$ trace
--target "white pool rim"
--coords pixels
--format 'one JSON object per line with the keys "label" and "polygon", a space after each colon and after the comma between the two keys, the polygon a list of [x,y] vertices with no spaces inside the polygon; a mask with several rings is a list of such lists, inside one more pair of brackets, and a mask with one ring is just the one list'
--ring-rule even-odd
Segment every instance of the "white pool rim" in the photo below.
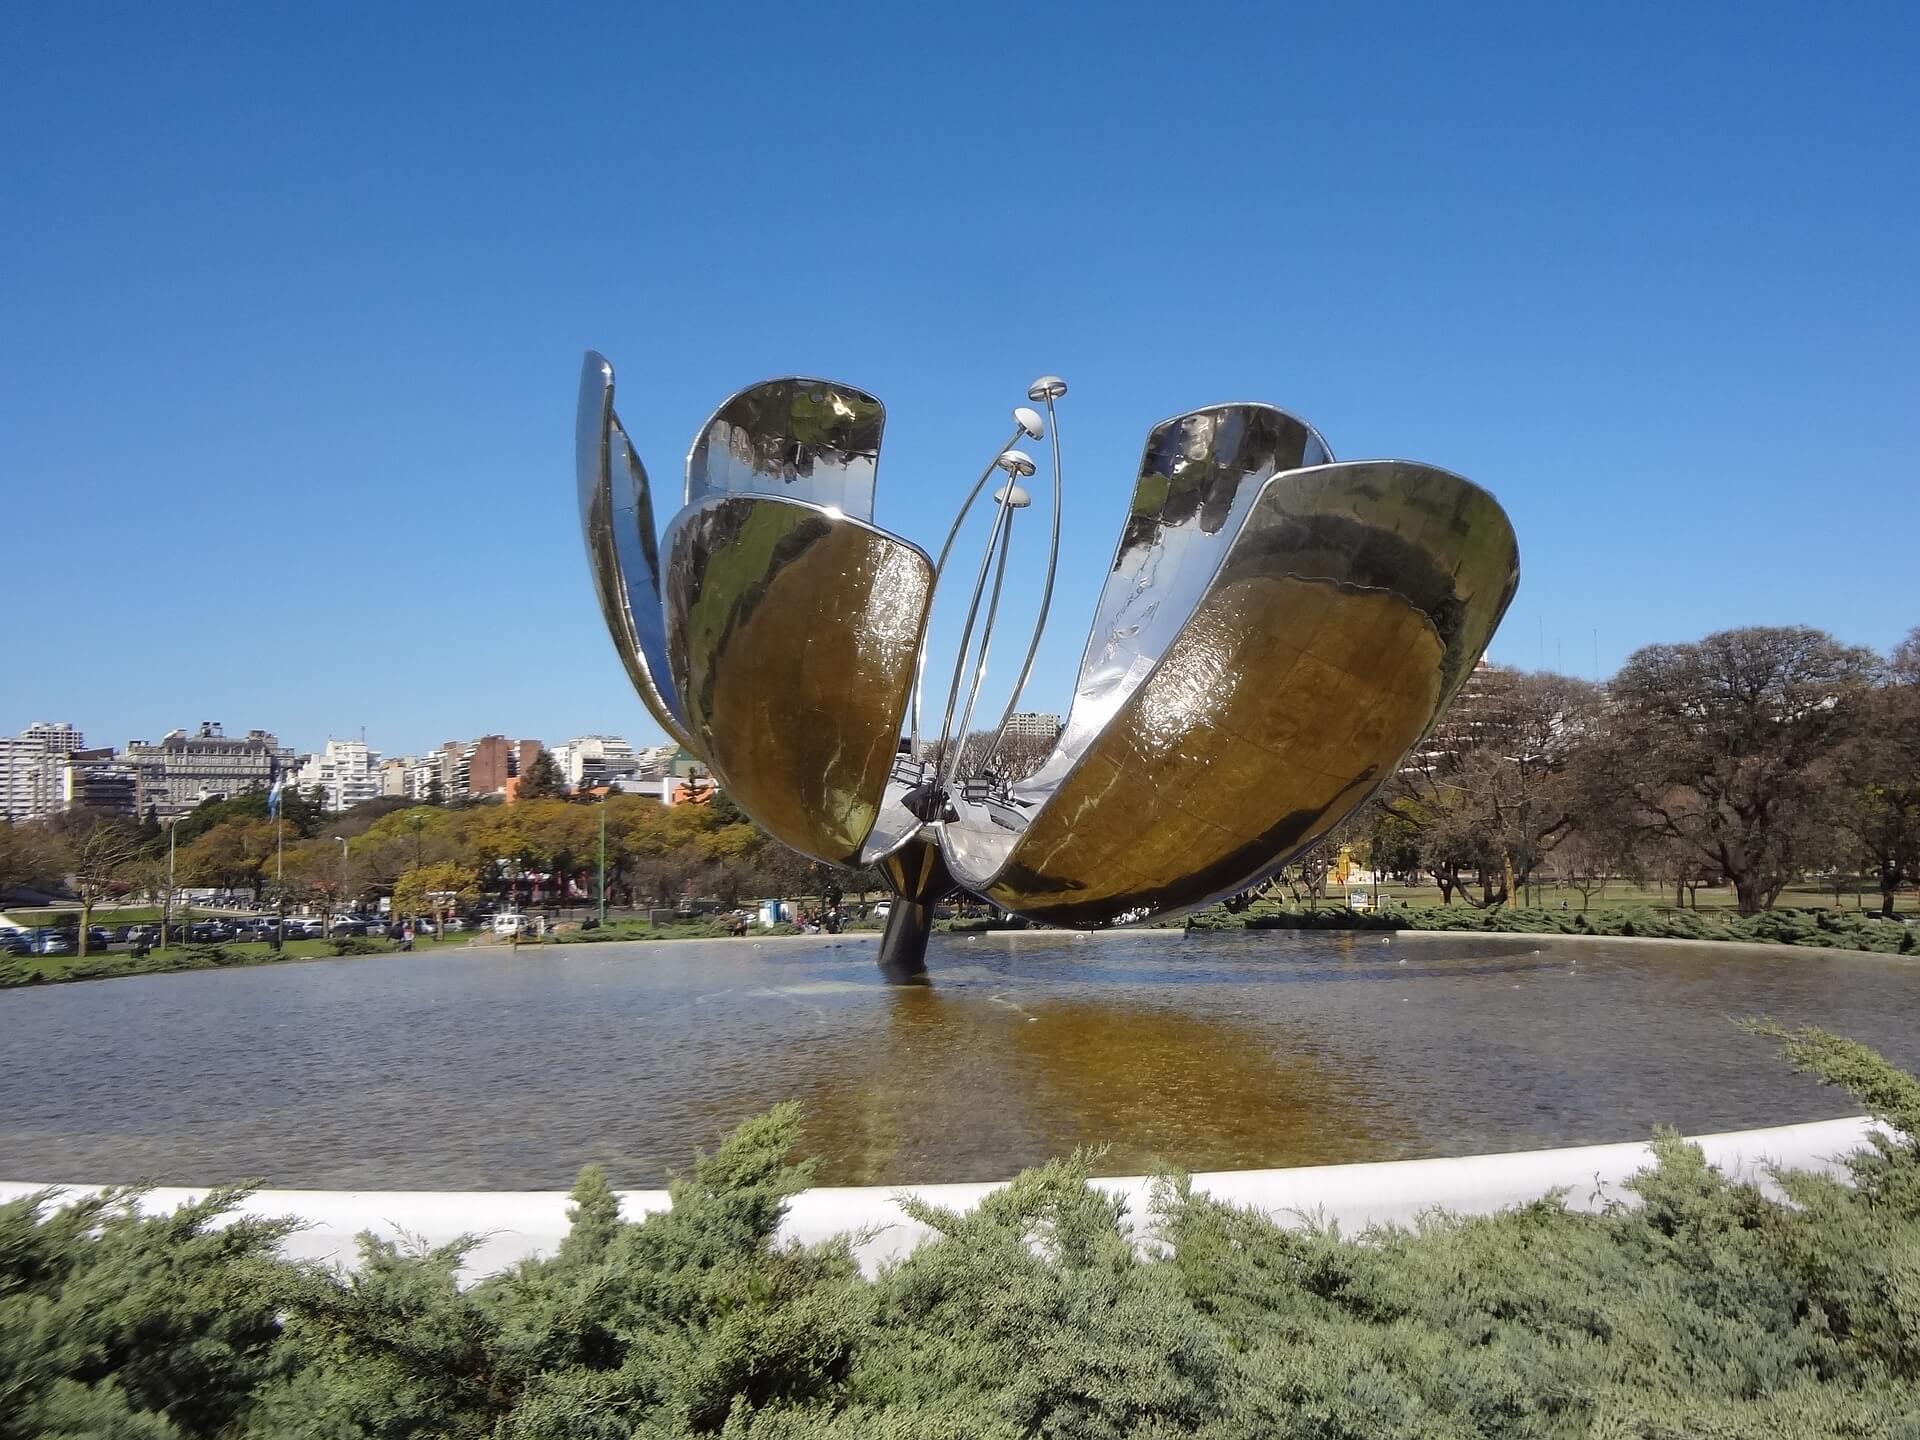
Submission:
{"label": "white pool rim", "polygon": [[[1561,1192],[1569,1209],[1591,1213],[1612,1202],[1633,1202],[1625,1182],[1654,1162],[1650,1144],[1621,1143],[1460,1157],[1194,1174],[1193,1188],[1224,1202],[1260,1211],[1284,1225],[1329,1220],[1351,1235],[1375,1225],[1408,1224],[1436,1210],[1464,1216],[1490,1214]],[[286,1258],[353,1264],[360,1232],[441,1244],[466,1234],[479,1237],[461,1273],[468,1279],[494,1273],[527,1256],[551,1254],[567,1233],[569,1198],[563,1191],[365,1191],[259,1190],[247,1197],[239,1214],[298,1217],[304,1224],[281,1247]],[[899,1199],[909,1194],[950,1210],[969,1210],[1004,1182],[813,1188],[791,1199],[780,1231],[784,1239],[811,1243],[853,1234],[861,1264],[869,1273],[907,1254],[933,1233],[902,1211]],[[1688,1137],[1711,1164],[1733,1180],[1753,1182],[1777,1197],[1770,1173],[1778,1169],[1837,1174],[1846,1156],[1864,1147],[1874,1122],[1857,1117]],[[1150,1221],[1151,1175],[1094,1179],[1101,1190],[1124,1198],[1137,1237]],[[164,1213],[205,1194],[205,1188],[165,1187],[145,1191],[140,1206],[146,1213]],[[98,1191],[95,1185],[0,1182],[0,1203],[54,1188],[69,1198]],[[626,1219],[669,1207],[667,1190],[618,1191]]]}

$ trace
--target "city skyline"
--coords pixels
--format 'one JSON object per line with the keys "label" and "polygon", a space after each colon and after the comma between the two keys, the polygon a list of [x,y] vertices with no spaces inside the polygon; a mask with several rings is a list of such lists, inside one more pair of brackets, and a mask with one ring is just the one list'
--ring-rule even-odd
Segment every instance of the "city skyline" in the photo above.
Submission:
{"label": "city skyline", "polygon": [[[560,786],[575,792],[636,782],[649,793],[682,773],[680,761],[704,772],[707,767],[669,739],[635,743],[609,732],[577,732],[564,740],[512,739],[495,731],[407,751],[382,751],[365,738],[331,738],[313,751],[286,744],[273,730],[256,727],[229,736],[222,721],[168,729],[156,741],[137,736],[121,746],[88,745],[86,727],[64,720],[31,722],[14,734],[0,733],[0,822],[37,820],[72,810],[100,810],[172,821],[203,803],[284,784],[318,801],[326,812],[343,812],[369,800],[401,798],[420,802],[513,794],[513,783],[543,751],[554,761]],[[1011,715],[1007,733],[1051,740],[1061,728],[1058,714],[1028,711]]]}

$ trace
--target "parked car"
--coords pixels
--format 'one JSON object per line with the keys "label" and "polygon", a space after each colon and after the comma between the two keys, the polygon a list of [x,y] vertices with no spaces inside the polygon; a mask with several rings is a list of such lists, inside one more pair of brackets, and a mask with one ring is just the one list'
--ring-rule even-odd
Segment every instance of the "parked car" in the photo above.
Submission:
{"label": "parked car", "polygon": [[31,933],[20,929],[8,928],[0,930],[0,953],[15,956],[30,955],[34,953]]}
{"label": "parked car", "polygon": [[41,927],[32,932],[33,954],[49,956],[73,955],[77,953],[77,945],[73,932]]}
{"label": "parked car", "polygon": [[531,928],[531,921],[529,917],[519,912],[508,911],[495,914],[492,923],[493,933],[498,936],[518,936],[529,932]]}

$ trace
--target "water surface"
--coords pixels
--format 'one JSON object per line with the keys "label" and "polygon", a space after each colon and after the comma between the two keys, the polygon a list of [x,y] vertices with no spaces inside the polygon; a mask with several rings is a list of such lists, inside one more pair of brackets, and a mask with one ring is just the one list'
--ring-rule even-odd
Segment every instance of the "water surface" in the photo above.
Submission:
{"label": "water surface", "polygon": [[1130,1174],[1164,1163],[1202,1170],[1429,1156],[1644,1138],[1660,1123],[1694,1133],[1852,1114],[1851,1099],[1786,1072],[1768,1045],[1736,1032],[1729,1017],[1758,1014],[1834,1028],[1920,1067],[1920,963],[1830,950],[1551,941],[1533,937],[1151,932],[1090,937],[937,937],[927,989],[882,986],[869,940],[603,944],[511,952],[491,947],[0,991],[0,1179],[196,1183],[248,1177],[276,1187],[564,1189],[583,1162],[600,1160],[619,1186],[654,1186],[742,1119],[784,1099],[800,1099],[823,1184],[992,1179],[1079,1146],[1106,1145],[1099,1171]]}

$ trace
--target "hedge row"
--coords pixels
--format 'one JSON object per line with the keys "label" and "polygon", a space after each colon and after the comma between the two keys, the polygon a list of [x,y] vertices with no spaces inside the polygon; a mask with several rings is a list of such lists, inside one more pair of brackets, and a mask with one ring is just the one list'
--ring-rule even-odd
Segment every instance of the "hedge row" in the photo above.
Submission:
{"label": "hedge row", "polygon": [[1190,929],[1345,929],[1588,935],[1783,944],[1910,954],[1920,949],[1917,927],[1856,913],[1819,910],[1775,910],[1748,917],[1715,918],[1699,912],[1623,908],[1571,911],[1520,908],[1483,910],[1466,907],[1397,908],[1375,912],[1354,911],[1340,906],[1235,915],[1218,909],[1194,915],[1187,922]]}

